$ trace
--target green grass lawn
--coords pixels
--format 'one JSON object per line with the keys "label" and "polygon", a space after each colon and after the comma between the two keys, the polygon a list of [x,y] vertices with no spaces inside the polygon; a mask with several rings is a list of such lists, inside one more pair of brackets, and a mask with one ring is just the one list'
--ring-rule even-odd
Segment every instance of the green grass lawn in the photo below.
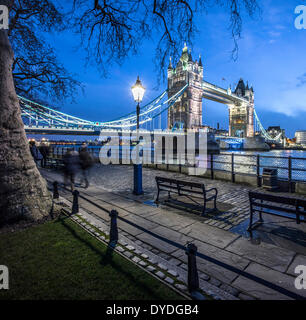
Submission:
{"label": "green grass lawn", "polygon": [[182,299],[182,297],[154,278],[116,253],[109,251],[105,245],[98,241],[69,219],[63,218],[14,233],[0,234],[0,265],[5,265],[9,268],[10,276],[10,290],[0,290],[0,299],[88,299],[121,300],[132,299],[136,300],[167,299]]}

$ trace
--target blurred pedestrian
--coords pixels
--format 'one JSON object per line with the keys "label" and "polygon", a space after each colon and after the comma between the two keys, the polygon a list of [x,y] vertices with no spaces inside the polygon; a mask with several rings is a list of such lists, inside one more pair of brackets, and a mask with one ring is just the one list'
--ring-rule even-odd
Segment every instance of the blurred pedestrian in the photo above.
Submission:
{"label": "blurred pedestrian", "polygon": [[72,193],[74,191],[75,179],[76,175],[80,165],[79,156],[78,152],[73,150],[74,149],[68,149],[66,153],[63,158],[64,168],[64,182],[65,188],[69,182],[70,184]]}
{"label": "blurred pedestrian", "polygon": [[88,180],[89,172],[90,168],[93,166],[94,162],[92,157],[89,152],[86,144],[82,144],[82,147],[81,147],[79,152],[80,164],[82,171],[83,179],[85,182],[85,188],[88,188],[89,184],[89,178]]}
{"label": "blurred pedestrian", "polygon": [[41,153],[37,147],[35,141],[30,141],[30,151],[37,166],[39,164],[37,163],[43,159],[43,157]]}
{"label": "blurred pedestrian", "polygon": [[49,156],[50,148],[46,143],[42,143],[40,147],[39,148],[40,153],[41,153],[43,158],[41,162],[43,168],[46,167],[47,157]]}

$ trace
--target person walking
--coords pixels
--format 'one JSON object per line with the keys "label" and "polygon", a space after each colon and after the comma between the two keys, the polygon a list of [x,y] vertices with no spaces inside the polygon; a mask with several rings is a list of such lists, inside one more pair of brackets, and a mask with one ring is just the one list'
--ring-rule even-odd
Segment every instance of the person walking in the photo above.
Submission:
{"label": "person walking", "polygon": [[47,159],[48,155],[49,157],[50,148],[46,143],[42,143],[40,147],[39,148],[40,153],[41,153],[43,158],[41,162],[43,168],[46,167]]}
{"label": "person walking", "polygon": [[68,149],[66,153],[63,158],[64,168],[64,182],[65,188],[69,182],[71,187],[71,192],[75,191],[74,190],[75,184],[75,177],[79,168],[79,164],[80,165],[78,152],[73,150],[74,149]]}
{"label": "person walking", "polygon": [[80,164],[82,171],[83,179],[85,182],[85,188],[88,188],[89,184],[89,178],[88,180],[89,172],[90,168],[92,167],[94,162],[92,156],[90,155],[86,144],[83,144],[79,152]]}
{"label": "person walking", "polygon": [[39,164],[37,163],[43,159],[43,157],[36,145],[35,141],[30,141],[30,151],[37,166]]}

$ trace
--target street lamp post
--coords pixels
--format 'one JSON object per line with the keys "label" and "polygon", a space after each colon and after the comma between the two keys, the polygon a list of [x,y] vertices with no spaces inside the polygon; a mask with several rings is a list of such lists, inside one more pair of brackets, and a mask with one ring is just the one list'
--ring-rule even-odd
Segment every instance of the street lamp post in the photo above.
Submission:
{"label": "street lamp post", "polygon": [[[137,102],[136,112],[137,116],[137,127],[136,125],[137,133],[137,141],[139,144],[139,125],[140,107],[140,103],[142,100],[145,92],[145,88],[143,87],[138,75],[135,85],[131,88],[135,102]],[[134,188],[133,192],[135,195],[139,195],[143,194],[142,185],[142,164],[138,162],[139,158],[139,152],[137,152],[136,160],[136,164],[134,164]]]}

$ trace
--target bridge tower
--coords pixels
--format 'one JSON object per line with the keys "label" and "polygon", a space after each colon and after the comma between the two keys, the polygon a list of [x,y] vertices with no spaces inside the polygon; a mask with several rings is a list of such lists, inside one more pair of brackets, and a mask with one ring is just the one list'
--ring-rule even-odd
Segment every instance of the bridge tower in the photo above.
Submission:
{"label": "bridge tower", "polygon": [[244,79],[240,79],[234,93],[236,95],[247,100],[249,103],[242,103],[235,105],[229,105],[229,135],[239,137],[254,137],[254,92],[253,87],[249,87],[248,82],[246,86],[243,80]]}
{"label": "bridge tower", "polygon": [[189,83],[188,87],[183,94],[173,106],[168,111],[168,129],[179,128],[189,129],[198,128],[202,125],[202,95],[203,67],[201,57],[199,57],[199,61],[192,59],[191,51],[188,52],[188,48],[185,44],[179,61],[175,67],[172,66],[171,57],[168,69],[168,97],[172,96],[180,90],[185,84]]}

